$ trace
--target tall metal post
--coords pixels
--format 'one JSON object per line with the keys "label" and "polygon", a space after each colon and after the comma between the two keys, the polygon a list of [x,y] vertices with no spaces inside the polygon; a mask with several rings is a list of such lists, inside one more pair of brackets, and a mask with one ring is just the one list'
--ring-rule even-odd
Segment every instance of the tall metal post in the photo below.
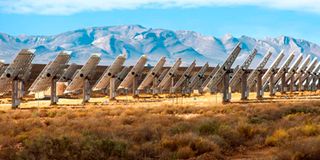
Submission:
{"label": "tall metal post", "polygon": [[171,85],[169,90],[171,91],[169,91],[171,95],[172,94],[173,94],[174,80],[174,76],[171,76]]}
{"label": "tall metal post", "polygon": [[116,95],[115,88],[115,84],[116,78],[115,77],[111,77],[110,80],[110,88],[109,86],[110,91],[109,96],[109,100],[115,100]]}
{"label": "tall metal post", "polygon": [[259,73],[257,77],[256,88],[257,95],[256,96],[257,99],[262,99],[263,97],[262,81],[262,74],[260,70]]}
{"label": "tall metal post", "polygon": [[316,85],[316,91],[320,89],[320,74],[317,74],[318,82]]}
{"label": "tall metal post", "polygon": [[224,75],[222,80],[223,82],[222,81],[223,87],[223,98],[222,102],[225,103],[230,102],[230,97],[231,99],[229,89],[230,73],[228,70],[225,75],[224,73]]}
{"label": "tall metal post", "polygon": [[298,89],[299,91],[303,91],[302,77],[303,76],[300,76],[298,81],[299,85],[298,83]]}
{"label": "tall metal post", "polygon": [[132,81],[133,85],[132,83],[132,91],[133,97],[138,97],[138,92],[136,88],[138,87],[136,87],[137,85],[137,77],[135,74]]}
{"label": "tall metal post", "polygon": [[294,91],[294,85],[295,87],[294,81],[295,77],[294,79],[294,75],[292,75],[290,81],[290,92],[293,93]]}
{"label": "tall metal post", "polygon": [[152,92],[153,96],[157,95],[158,94],[158,90],[157,86],[158,82],[157,84],[158,80],[158,78],[156,75],[153,80],[152,87]]}
{"label": "tall metal post", "polygon": [[18,84],[18,98],[21,99],[24,95],[24,83],[21,79]]}
{"label": "tall metal post", "polygon": [[270,91],[269,95],[271,96],[275,96],[274,87],[274,77],[275,73],[273,70],[271,76],[270,74],[269,87],[269,93]]}
{"label": "tall metal post", "polygon": [[281,89],[279,90],[281,90],[281,94],[285,94],[286,92],[285,87],[286,89],[286,78],[285,74],[286,73],[282,74],[281,79],[281,87],[280,85]]}
{"label": "tall metal post", "polygon": [[85,78],[84,82],[83,91],[83,102],[82,103],[84,104],[88,102],[90,98],[90,84],[89,79]]}
{"label": "tall metal post", "polygon": [[58,79],[54,78],[51,80],[51,99],[50,97],[51,102],[50,105],[56,105],[58,101],[58,98],[56,94],[56,84],[57,80]]}
{"label": "tall metal post", "polygon": [[19,85],[19,81],[18,79],[14,79],[12,82],[12,109],[14,109],[18,108],[18,107],[20,104],[20,100],[18,96],[19,92],[18,94],[19,90],[18,85]]}
{"label": "tall metal post", "polygon": [[318,90],[317,89],[316,86],[316,82],[318,79],[316,74],[314,74],[312,80],[311,90],[314,91]]}
{"label": "tall metal post", "polygon": [[241,100],[247,100],[248,98],[248,90],[249,92],[248,88],[247,83],[248,74],[246,71],[241,78]]}
{"label": "tall metal post", "polygon": [[[304,92],[305,90],[308,91],[309,90],[309,86],[310,80],[308,76],[305,81],[306,81],[305,85],[303,87]],[[309,75],[310,77],[310,74]]]}

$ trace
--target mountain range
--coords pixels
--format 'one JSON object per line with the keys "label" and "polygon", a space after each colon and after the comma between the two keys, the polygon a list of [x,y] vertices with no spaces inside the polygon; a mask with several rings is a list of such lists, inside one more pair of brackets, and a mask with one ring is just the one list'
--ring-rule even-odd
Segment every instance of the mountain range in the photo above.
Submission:
{"label": "mountain range", "polygon": [[272,58],[273,60],[281,50],[284,50],[286,55],[292,52],[305,54],[305,56],[309,54],[313,57],[320,57],[320,46],[314,43],[305,40],[292,38],[287,36],[281,36],[274,38],[257,39],[247,36],[235,37],[230,34],[227,34],[220,38],[212,36],[203,35],[193,31],[175,31],[164,29],[159,29],[147,28],[140,25],[122,25],[118,26],[94,27],[65,32],[57,35],[47,36],[32,36],[26,35],[12,36],[4,33],[0,33],[0,59],[4,59],[9,64],[21,48],[32,48],[36,49],[36,57],[33,63],[47,63],[54,58],[58,52],[65,50],[72,51],[71,57],[71,61],[80,64],[84,64],[88,58],[92,53],[101,53],[102,57],[100,65],[108,65],[120,54],[125,51],[127,55],[126,65],[133,65],[141,55],[146,54],[148,58],[148,63],[153,65],[163,56],[167,57],[167,65],[172,64],[177,58],[181,57],[184,65],[190,64],[195,58],[197,61],[197,65],[201,65],[208,61],[210,65],[215,65],[224,61],[230,52],[237,43],[241,42],[242,51],[234,64],[241,64],[250,52],[255,48],[259,51],[253,63],[252,67],[259,62],[265,53],[269,50],[273,53]]}

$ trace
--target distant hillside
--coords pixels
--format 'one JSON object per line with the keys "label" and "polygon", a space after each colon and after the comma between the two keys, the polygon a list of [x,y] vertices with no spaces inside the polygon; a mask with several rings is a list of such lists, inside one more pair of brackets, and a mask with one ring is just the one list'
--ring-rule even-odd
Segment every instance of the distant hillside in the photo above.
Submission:
{"label": "distant hillside", "polygon": [[208,61],[212,65],[222,63],[234,46],[241,40],[243,49],[236,63],[238,64],[242,62],[250,51],[256,46],[258,50],[258,55],[254,61],[255,65],[259,61],[269,48],[273,53],[273,59],[280,50],[285,49],[287,55],[294,50],[297,53],[309,54],[320,57],[320,47],[316,44],[304,40],[283,36],[275,38],[267,38],[262,40],[258,40],[247,36],[242,36],[238,38],[228,34],[220,38],[202,35],[196,32],[190,31],[174,31],[163,29],[156,29],[148,28],[138,25],[123,25],[121,26],[97,27],[76,30],[67,32],[52,36],[30,36],[26,35],[12,36],[4,33],[0,33],[0,59],[4,59],[7,63],[12,61],[15,54],[22,48],[33,48],[37,49],[36,54],[35,63],[46,63],[55,57],[57,52],[64,50],[68,50],[73,51],[72,56],[72,62],[83,63],[87,60],[91,53],[97,52],[102,53],[102,58],[101,65],[107,65],[111,63],[116,56],[120,54],[125,49],[128,54],[128,59],[127,64],[134,64],[137,59],[143,54],[147,54],[149,59],[148,63],[153,64],[162,56],[166,56],[169,61],[167,64],[173,63],[177,57],[182,57],[184,64],[191,63],[192,59],[197,59],[197,64],[202,64]]}

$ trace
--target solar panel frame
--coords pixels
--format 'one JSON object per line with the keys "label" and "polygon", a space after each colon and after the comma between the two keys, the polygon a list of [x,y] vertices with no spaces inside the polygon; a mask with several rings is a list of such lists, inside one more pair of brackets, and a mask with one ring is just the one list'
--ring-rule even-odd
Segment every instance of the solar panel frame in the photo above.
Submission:
{"label": "solar panel frame", "polygon": [[127,89],[131,87],[133,83],[133,79],[142,72],[147,61],[147,57],[144,55],[142,56],[141,56],[137,63],[134,66],[127,75],[118,87],[118,89],[124,88],[122,89]]}
{"label": "solar panel frame", "polygon": [[45,91],[51,87],[51,83],[53,79],[57,79],[60,78],[61,75],[59,75],[66,66],[67,64],[70,60],[70,52],[65,52],[63,51],[59,53],[53,61],[48,63],[44,69],[43,69],[29,89],[30,92],[38,92]]}
{"label": "solar panel frame", "polygon": [[95,91],[102,90],[106,88],[109,84],[112,77],[116,77],[116,76],[121,70],[124,63],[126,59],[123,55],[119,55],[111,65],[106,69],[102,75],[98,80],[94,86],[93,89]]}
{"label": "solar panel frame", "polygon": [[144,79],[141,83],[138,88],[138,90],[142,90],[148,86],[153,82],[154,81],[152,80],[158,76],[160,71],[163,67],[166,61],[166,58],[165,57],[161,57],[157,64],[150,70]]}
{"label": "solar panel frame", "polygon": [[[188,83],[188,87],[192,90],[196,88],[196,87],[200,82],[202,80],[205,78],[205,73],[206,71],[209,67],[208,61],[203,67],[202,65],[202,68],[194,75],[193,76],[191,79],[189,85]],[[202,86],[197,86],[200,87]]]}
{"label": "solar panel frame", "polygon": [[215,87],[221,82],[223,77],[231,67],[238,56],[241,50],[240,43],[238,43],[231,52],[226,60],[223,64],[214,75],[207,85],[207,86],[204,87],[204,89],[211,89]]}
{"label": "solar panel frame", "polygon": [[176,92],[176,91],[182,84],[185,80],[189,78],[190,80],[191,76],[191,73],[194,68],[195,68],[196,64],[196,60],[195,59],[184,72],[180,78],[171,89],[171,92]]}
{"label": "solar panel frame", "polygon": [[255,48],[252,52],[243,63],[239,69],[235,72],[231,80],[230,79],[230,84],[229,84],[231,88],[236,86],[236,85],[240,83],[241,77],[242,77],[244,73],[245,75],[246,69],[247,71],[249,67],[257,53],[257,51]]}
{"label": "solar panel frame", "polygon": [[70,83],[67,87],[64,93],[66,93],[75,92],[80,90],[83,89],[84,83],[86,79],[90,79],[90,73],[94,71],[99,63],[101,59],[100,56],[102,55],[98,54],[92,54],[88,61],[86,63],[75,75],[71,82]]}
{"label": "solar panel frame", "polygon": [[181,58],[178,58],[175,63],[169,70],[166,74],[164,78],[161,81],[158,86],[158,88],[162,89],[162,90],[167,88],[170,83],[169,83],[171,78],[174,77],[178,69],[182,62]]}
{"label": "solar panel frame", "polygon": [[259,63],[256,69],[252,71],[248,77],[247,81],[248,89],[252,88],[255,84],[256,84],[258,75],[262,73],[261,72],[264,68],[270,58],[272,54],[272,52],[268,51],[263,58]]}
{"label": "solar panel frame", "polygon": [[8,65],[2,74],[0,78],[0,94],[3,94],[9,91],[9,87],[10,83],[13,79],[21,79],[27,70],[28,70],[35,55],[34,54],[35,50],[22,49],[17,55],[13,61],[13,62]]}
{"label": "solar panel frame", "polygon": [[272,75],[273,74],[274,74],[276,69],[280,63],[284,56],[284,50],[282,50],[278,55],[271,65],[267,70],[262,77],[262,84],[263,88],[264,88],[270,79],[270,78]]}

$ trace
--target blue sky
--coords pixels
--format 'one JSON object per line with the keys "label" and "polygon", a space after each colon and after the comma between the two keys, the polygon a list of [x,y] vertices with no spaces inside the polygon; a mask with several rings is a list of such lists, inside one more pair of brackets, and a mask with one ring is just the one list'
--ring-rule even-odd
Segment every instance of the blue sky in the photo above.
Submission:
{"label": "blue sky", "polygon": [[[196,1],[166,0],[162,1],[144,0],[138,0],[135,2],[120,0],[93,0],[88,4],[82,0],[71,0],[79,4],[74,6],[63,0],[58,0],[54,1],[48,0],[47,2],[39,3],[35,0],[0,0],[0,32],[2,32],[13,35],[25,34],[30,35],[52,35],[76,29],[97,26],[103,26],[129,24],[139,24],[147,27],[158,28],[162,28],[174,30],[192,30],[207,35],[211,35],[220,37],[227,33],[237,36],[246,35],[257,38],[272,37],[283,35],[304,39],[320,44],[320,14],[319,7],[317,0],[305,1],[306,5],[295,0],[289,2],[285,0],[285,4],[272,4],[273,0],[268,1],[264,0],[266,5],[254,2],[250,0],[242,0],[236,1],[230,0],[226,0],[228,3],[218,0],[204,0]],[[108,3],[115,3],[113,6]],[[108,2],[107,6],[103,5]]]}

